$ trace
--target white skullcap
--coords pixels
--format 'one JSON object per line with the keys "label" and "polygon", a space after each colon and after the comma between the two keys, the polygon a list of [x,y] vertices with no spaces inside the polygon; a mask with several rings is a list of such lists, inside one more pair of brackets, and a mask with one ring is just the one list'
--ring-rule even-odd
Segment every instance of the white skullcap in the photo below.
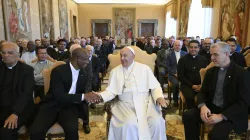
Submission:
{"label": "white skullcap", "polygon": [[133,48],[129,46],[126,46],[126,48],[128,48],[133,54],[134,56],[135,54],[135,52]]}

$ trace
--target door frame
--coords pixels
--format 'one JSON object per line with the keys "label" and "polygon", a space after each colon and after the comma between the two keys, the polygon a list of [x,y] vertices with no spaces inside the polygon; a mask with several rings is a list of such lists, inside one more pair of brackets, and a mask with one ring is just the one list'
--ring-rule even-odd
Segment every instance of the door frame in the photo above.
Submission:
{"label": "door frame", "polygon": [[96,37],[94,36],[96,36],[95,33],[95,23],[107,23],[108,25],[108,36],[111,36],[111,20],[109,19],[93,19],[91,20],[92,30],[92,36]]}
{"label": "door frame", "polygon": [[156,36],[158,31],[158,20],[156,19],[139,19],[137,20],[138,26],[137,24],[138,28],[138,37],[141,37],[141,24],[144,23],[153,23],[154,25],[154,36]]}

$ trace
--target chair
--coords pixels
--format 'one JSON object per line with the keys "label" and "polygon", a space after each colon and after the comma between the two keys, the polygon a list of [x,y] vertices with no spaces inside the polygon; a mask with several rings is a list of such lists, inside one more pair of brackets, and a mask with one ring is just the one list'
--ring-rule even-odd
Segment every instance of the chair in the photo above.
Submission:
{"label": "chair", "polygon": [[[205,130],[209,131],[211,130],[213,126],[211,125],[207,125],[203,123],[201,124],[200,133],[200,140],[204,140],[204,138]],[[202,83],[204,79],[206,73],[208,69],[212,68],[213,66],[214,68],[214,63],[212,62],[205,68],[203,68],[200,70],[201,82]],[[229,140],[230,138],[231,137],[235,137],[237,134],[232,130],[229,135]],[[246,137],[246,133],[243,133],[239,135],[242,137]],[[248,122],[248,126],[250,126],[250,119]],[[250,127],[247,128],[250,129]]]}
{"label": "chair", "polygon": [[[246,66],[249,67],[250,67],[250,53],[245,56]],[[250,49],[249,50],[250,52]]]}
{"label": "chair", "polygon": [[[48,92],[50,84],[50,79],[51,71],[56,67],[60,65],[65,64],[65,62],[61,61],[56,61],[49,69],[45,69],[43,70],[44,82],[44,88],[45,94]],[[53,139],[51,138],[63,137],[65,136],[63,128],[57,123],[55,123],[48,131],[46,137],[49,140]]]}
{"label": "chair", "polygon": [[243,53],[243,56],[245,56],[249,54],[250,50],[249,48],[247,51]]}
{"label": "chair", "polygon": [[[156,54],[148,54],[144,51],[143,51],[139,48],[136,46],[129,46],[132,47],[134,50],[136,55],[134,60],[137,62],[139,62],[148,65],[154,73],[155,62],[156,58]],[[109,71],[110,71],[117,66],[120,65],[120,54],[118,53],[116,54],[109,54],[108,58],[110,62],[110,64],[108,70]],[[105,102],[104,109],[107,113],[107,121],[106,125],[107,125],[106,129],[107,135],[108,137],[110,122],[112,116],[111,107],[110,107],[112,103],[113,100],[106,103]],[[167,112],[163,110],[162,113],[165,118],[166,113]],[[113,99],[116,100],[117,98]]]}

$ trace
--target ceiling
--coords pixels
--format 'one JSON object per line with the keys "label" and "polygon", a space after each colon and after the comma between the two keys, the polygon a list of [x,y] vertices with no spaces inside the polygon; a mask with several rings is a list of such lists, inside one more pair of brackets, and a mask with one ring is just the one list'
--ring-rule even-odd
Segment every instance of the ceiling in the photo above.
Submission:
{"label": "ceiling", "polygon": [[79,3],[86,4],[143,4],[158,5],[162,5],[166,4],[171,0],[72,0],[75,2],[81,4]]}

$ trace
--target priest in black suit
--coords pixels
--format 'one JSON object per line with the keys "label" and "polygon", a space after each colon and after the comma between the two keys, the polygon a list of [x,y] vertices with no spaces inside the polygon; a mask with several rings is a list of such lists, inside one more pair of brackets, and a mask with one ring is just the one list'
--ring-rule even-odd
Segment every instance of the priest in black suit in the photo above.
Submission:
{"label": "priest in black suit", "polygon": [[64,39],[59,39],[57,42],[57,49],[56,47],[52,53],[51,51],[51,57],[56,60],[61,61],[65,60],[66,59],[70,58],[70,54],[69,50],[66,49],[67,41]]}
{"label": "priest in black suit", "polygon": [[18,140],[18,134],[17,132],[21,126],[26,125],[32,122],[32,115],[34,111],[33,93],[34,83],[35,85],[34,79],[33,68],[25,64],[18,61],[19,55],[19,48],[16,44],[12,43],[3,44],[1,52],[3,61],[2,65],[0,65],[0,140]]}
{"label": "priest in black suit", "polygon": [[228,44],[222,42],[212,45],[210,50],[212,62],[214,62],[215,67],[208,69],[205,76],[202,86],[201,91],[198,96],[198,107],[187,111],[183,115],[183,120],[185,131],[186,140],[199,140],[200,124],[202,122],[213,126],[212,130],[209,132],[208,137],[211,140],[228,140],[228,137],[231,130],[233,130],[237,133],[242,133],[247,131],[248,125],[248,120],[249,90],[248,86],[249,80],[249,75],[246,70],[241,67],[237,65],[232,61],[230,61],[230,48]]}
{"label": "priest in black suit", "polygon": [[227,40],[227,45],[228,43],[231,49],[230,56],[231,61],[232,61],[240,66],[244,68],[245,66],[246,68],[246,64],[245,59],[243,55],[243,54],[240,53],[235,51],[237,47],[236,40],[233,38],[231,38]]}
{"label": "priest in black suit", "polygon": [[177,70],[178,77],[181,83],[180,88],[185,98],[187,107],[189,109],[194,108],[195,106],[194,98],[198,93],[200,89],[201,85],[201,81],[200,74],[199,72],[201,68],[205,68],[207,65],[207,60],[202,56],[198,54],[198,53],[200,49],[200,45],[199,41],[195,40],[191,40],[189,43],[188,50],[189,53],[184,56],[185,57],[180,58],[178,63]]}
{"label": "priest in black suit", "polygon": [[204,45],[202,49],[201,47],[199,54],[203,56],[205,58],[206,58],[208,64],[210,64],[211,60],[210,50],[210,46],[214,43],[213,39],[209,38],[206,38],[204,41]]}
{"label": "priest in black suit", "polygon": [[65,140],[79,140],[78,131],[78,122],[79,108],[88,107],[86,101],[90,100],[94,98],[98,98],[98,95],[91,93],[87,93],[87,91],[91,85],[91,79],[88,79],[87,73],[83,69],[88,65],[89,61],[89,56],[86,50],[81,48],[77,48],[72,52],[72,56],[70,59],[70,63],[64,64],[57,67],[52,70],[51,75],[50,87],[48,92],[42,101],[40,109],[37,115],[31,128],[31,140],[44,140],[46,133],[51,126],[56,122],[60,124],[64,130],[65,134]]}

